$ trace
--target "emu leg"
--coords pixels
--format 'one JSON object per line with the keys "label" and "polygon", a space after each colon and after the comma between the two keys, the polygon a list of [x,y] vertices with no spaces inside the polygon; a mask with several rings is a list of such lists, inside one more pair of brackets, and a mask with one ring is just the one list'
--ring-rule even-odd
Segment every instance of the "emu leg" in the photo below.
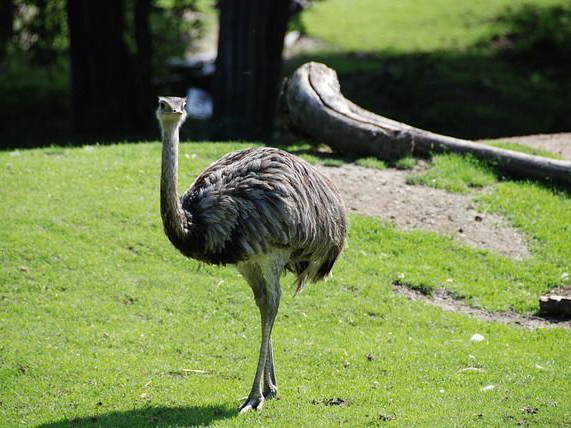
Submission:
{"label": "emu leg", "polygon": [[252,387],[249,396],[239,409],[241,414],[251,410],[261,410],[265,399],[262,388],[262,382],[265,377],[265,370],[269,355],[269,348],[272,328],[276,316],[279,303],[279,294],[268,295],[267,289],[256,295],[256,302],[260,310],[262,327],[262,334],[259,358],[257,368]]}
{"label": "emu leg", "polygon": [[240,413],[261,409],[265,400],[265,390],[271,396],[273,386],[274,396],[276,391],[275,382],[275,376],[273,368],[273,353],[271,349],[271,333],[278,309],[281,293],[279,282],[279,275],[284,264],[273,263],[268,266],[249,265],[240,267],[240,271],[248,281],[254,293],[256,303],[260,311],[262,334],[258,363],[253,383],[249,396],[239,409]]}
{"label": "emu leg", "polygon": [[266,361],[265,369],[264,374],[264,380],[263,395],[265,399],[271,399],[276,397],[277,393],[277,384],[273,360],[273,353],[271,337],[268,346],[268,357]]}

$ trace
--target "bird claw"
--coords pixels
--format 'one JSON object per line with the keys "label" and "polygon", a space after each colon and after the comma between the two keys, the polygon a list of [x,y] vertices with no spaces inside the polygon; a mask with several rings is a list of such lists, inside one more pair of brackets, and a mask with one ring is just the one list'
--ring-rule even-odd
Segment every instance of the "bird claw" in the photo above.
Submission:
{"label": "bird claw", "polygon": [[255,411],[259,411],[263,407],[264,401],[265,401],[264,396],[251,396],[246,399],[246,400],[239,408],[239,413],[241,414],[246,413],[253,410]]}
{"label": "bird claw", "polygon": [[263,394],[265,400],[273,399],[276,398],[277,394],[277,387],[273,386],[269,386],[265,388]]}

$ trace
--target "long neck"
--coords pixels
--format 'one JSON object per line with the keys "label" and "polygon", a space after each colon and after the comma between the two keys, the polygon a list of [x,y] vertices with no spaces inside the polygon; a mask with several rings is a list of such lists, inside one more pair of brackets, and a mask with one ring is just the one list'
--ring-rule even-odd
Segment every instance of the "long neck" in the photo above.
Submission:
{"label": "long neck", "polygon": [[163,143],[162,150],[161,182],[160,187],[160,206],[162,219],[165,231],[171,240],[182,240],[187,236],[186,219],[177,192],[178,149],[179,147],[179,131],[180,123],[163,123],[161,126]]}

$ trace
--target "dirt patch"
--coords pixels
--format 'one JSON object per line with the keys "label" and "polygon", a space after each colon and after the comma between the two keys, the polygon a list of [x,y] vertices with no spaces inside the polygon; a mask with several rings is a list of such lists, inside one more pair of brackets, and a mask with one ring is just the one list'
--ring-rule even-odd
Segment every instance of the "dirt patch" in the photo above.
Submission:
{"label": "dirt patch", "polygon": [[397,282],[393,284],[395,292],[404,296],[411,300],[419,301],[436,306],[446,311],[455,312],[474,317],[481,320],[497,322],[507,324],[518,325],[529,328],[540,328],[558,326],[558,327],[571,328],[571,320],[562,320],[555,318],[546,318],[535,316],[527,316],[511,312],[492,312],[468,306],[468,305],[461,300],[455,298],[454,294],[447,290],[443,289],[434,289],[430,295],[424,293],[409,287],[403,283]]}
{"label": "dirt patch", "polygon": [[[319,169],[335,183],[344,198],[349,211],[382,218],[405,230],[416,229],[424,229],[449,235],[470,246],[494,251],[517,260],[522,260],[530,255],[527,243],[528,239],[522,232],[510,226],[506,219],[499,215],[479,211],[473,201],[477,191],[470,195],[452,193],[424,186],[406,185],[406,177],[413,172],[392,169],[382,170],[361,167],[354,164],[346,164],[340,167],[330,167],[320,166]],[[571,160],[571,133],[550,134],[522,136],[502,139],[557,153],[564,159]]]}
{"label": "dirt patch", "polygon": [[473,196],[448,192],[424,186],[406,184],[406,177],[413,172],[393,169],[379,170],[351,164],[346,164],[340,167],[328,167],[320,166],[319,169],[332,180],[340,191],[350,212],[379,217],[392,223],[403,230],[424,229],[449,235],[468,245],[497,252],[517,260],[522,260],[530,255],[526,242],[526,235],[514,228],[501,216],[480,211],[474,205]]}

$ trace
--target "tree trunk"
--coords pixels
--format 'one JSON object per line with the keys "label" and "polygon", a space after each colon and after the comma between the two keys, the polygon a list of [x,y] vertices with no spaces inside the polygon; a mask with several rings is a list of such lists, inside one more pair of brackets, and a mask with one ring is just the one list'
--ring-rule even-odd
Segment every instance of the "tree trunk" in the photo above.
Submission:
{"label": "tree trunk", "polygon": [[134,25],[136,48],[136,54],[135,81],[137,101],[136,106],[138,109],[136,116],[137,124],[140,131],[147,131],[155,128],[155,122],[153,118],[156,105],[156,94],[152,84],[153,69],[152,64],[153,57],[152,40],[150,29],[150,16],[152,0],[136,0],[134,12]]}
{"label": "tree trunk", "polygon": [[484,160],[492,162],[503,171],[516,176],[543,179],[571,186],[571,162],[550,159],[502,149],[422,130],[375,114],[361,108],[343,97],[335,71],[320,63],[306,63],[295,71],[284,88],[283,103],[291,127],[315,140],[325,143],[341,153],[348,153],[364,156],[374,156],[384,160],[392,160],[408,155],[428,156],[434,153],[448,152],[467,153]]}
{"label": "tree trunk", "polygon": [[132,56],[128,53],[124,40],[125,24],[125,8],[123,0],[94,1],[90,0],[68,0],[67,5],[70,45],[73,123],[75,133],[106,138],[139,134],[153,123],[151,113],[148,109],[150,82],[150,39],[144,26],[148,26],[148,1],[138,0],[135,7],[136,40],[140,62],[136,64]]}
{"label": "tree trunk", "polygon": [[2,0],[0,3],[0,67],[5,59],[9,42],[13,34],[13,24],[15,11],[14,4],[13,0]]}
{"label": "tree trunk", "polygon": [[279,89],[283,44],[289,13],[290,0],[219,0],[220,13],[219,20],[220,26],[214,85],[214,122],[218,125],[217,138],[228,139],[266,139],[271,136]]}

